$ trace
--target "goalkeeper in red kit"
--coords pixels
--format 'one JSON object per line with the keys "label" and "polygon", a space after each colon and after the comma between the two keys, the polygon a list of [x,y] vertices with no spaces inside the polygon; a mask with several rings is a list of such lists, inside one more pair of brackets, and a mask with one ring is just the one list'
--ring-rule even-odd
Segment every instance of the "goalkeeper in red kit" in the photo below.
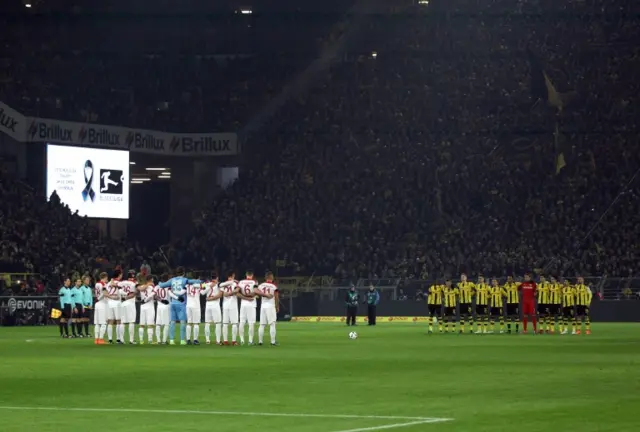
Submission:
{"label": "goalkeeper in red kit", "polygon": [[518,288],[522,300],[523,318],[523,329],[525,333],[527,332],[528,320],[528,315],[532,318],[534,333],[535,335],[537,332],[537,321],[535,307],[535,299],[537,291],[537,287],[535,282],[531,280],[531,275],[527,272],[524,276],[524,281]]}

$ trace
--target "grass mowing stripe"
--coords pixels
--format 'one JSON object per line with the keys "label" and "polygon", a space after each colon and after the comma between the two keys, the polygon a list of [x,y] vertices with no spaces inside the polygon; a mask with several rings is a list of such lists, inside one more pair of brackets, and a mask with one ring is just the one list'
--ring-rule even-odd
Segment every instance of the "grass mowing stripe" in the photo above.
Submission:
{"label": "grass mowing stripe", "polygon": [[6,406],[0,406],[0,409],[9,410],[34,410],[49,411],[104,412],[150,413],[157,414],[192,414],[215,415],[236,415],[266,417],[304,417],[319,418],[342,419],[407,420],[417,420],[413,423],[423,423],[449,421],[453,419],[425,417],[389,416],[365,415],[321,414],[296,413],[250,412],[222,411],[184,410],[166,410],[144,409],[118,408],[99,408],[65,407]]}

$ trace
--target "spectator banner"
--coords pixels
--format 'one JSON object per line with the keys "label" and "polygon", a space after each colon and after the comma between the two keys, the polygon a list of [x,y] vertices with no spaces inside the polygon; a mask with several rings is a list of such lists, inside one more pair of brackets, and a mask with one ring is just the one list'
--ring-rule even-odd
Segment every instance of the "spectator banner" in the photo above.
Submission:
{"label": "spectator banner", "polygon": [[[427,322],[427,317],[408,317],[376,317],[376,323],[406,323]],[[296,322],[339,322],[344,323],[347,317],[315,316],[309,316],[307,317],[292,317],[291,321]],[[356,317],[356,323],[368,323],[368,317]]]}
{"label": "spectator banner", "polygon": [[0,129],[16,140],[22,142],[50,142],[60,144],[70,144],[124,150],[135,152],[169,156],[226,156],[238,154],[237,134],[233,133],[175,133],[97,124],[72,122],[32,117],[25,117],[6,105],[0,102]]}
{"label": "spectator banner", "polygon": [[6,326],[23,325],[45,325],[49,323],[50,309],[58,304],[58,297],[20,296],[14,296],[12,297],[0,297],[0,325]]}
{"label": "spectator banner", "polygon": [[0,101],[0,130],[16,141],[23,142],[26,135],[26,126],[27,120],[24,116]]}

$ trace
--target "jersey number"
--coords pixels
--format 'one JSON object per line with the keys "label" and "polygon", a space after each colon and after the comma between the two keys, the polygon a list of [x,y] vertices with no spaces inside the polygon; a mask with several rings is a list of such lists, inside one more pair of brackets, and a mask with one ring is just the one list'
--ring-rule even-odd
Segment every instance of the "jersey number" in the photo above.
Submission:
{"label": "jersey number", "polygon": [[244,290],[245,296],[250,296],[252,292],[250,288],[249,287],[245,287]]}
{"label": "jersey number", "polygon": [[271,295],[271,291],[270,288],[264,288],[263,291],[265,294],[270,295]]}
{"label": "jersey number", "polygon": [[161,289],[157,291],[156,294],[161,300],[164,300],[166,297],[166,291],[163,289]]}
{"label": "jersey number", "polygon": [[113,287],[110,287],[108,293],[109,291],[109,295],[113,295],[112,296],[117,294],[118,293],[118,289]]}
{"label": "jersey number", "polygon": [[198,292],[198,289],[194,287],[193,287],[189,289],[189,292],[190,296],[196,296]]}

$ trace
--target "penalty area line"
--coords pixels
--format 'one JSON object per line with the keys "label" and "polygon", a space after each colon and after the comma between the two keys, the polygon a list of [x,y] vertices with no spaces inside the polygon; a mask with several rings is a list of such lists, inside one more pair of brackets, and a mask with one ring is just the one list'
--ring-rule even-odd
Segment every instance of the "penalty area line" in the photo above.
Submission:
{"label": "penalty area line", "polygon": [[451,421],[453,419],[443,418],[433,418],[428,420],[423,420],[392,424],[376,426],[351,429],[346,430],[334,431],[335,432],[371,432],[380,430],[400,428],[418,425]]}
{"label": "penalty area line", "polygon": [[[72,407],[18,406],[0,406],[0,410],[46,411],[72,412],[135,413],[162,414],[190,414],[213,415],[238,415],[264,417],[326,418],[331,419],[362,419],[385,420],[412,420],[412,422],[404,423],[399,423],[392,427],[402,427],[398,425],[405,425],[427,423],[443,422],[452,420],[453,419],[441,418],[402,416],[368,415],[326,414],[293,413],[257,412],[219,411],[189,410],[170,410],[148,409],[118,408],[94,408]],[[339,431],[342,432],[371,431],[383,428],[391,428],[388,426],[375,428],[355,429],[351,431]]]}

